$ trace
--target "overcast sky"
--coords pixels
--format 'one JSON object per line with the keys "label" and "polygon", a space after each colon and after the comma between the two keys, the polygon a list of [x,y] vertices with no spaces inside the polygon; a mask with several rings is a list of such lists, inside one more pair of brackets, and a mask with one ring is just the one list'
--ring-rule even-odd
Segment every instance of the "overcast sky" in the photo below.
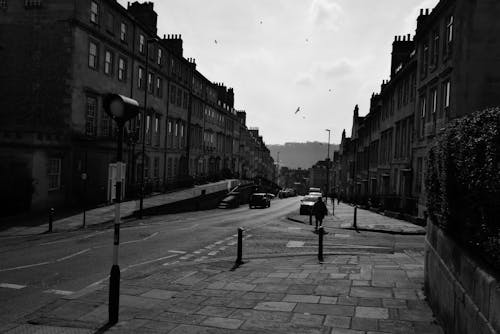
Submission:
{"label": "overcast sky", "polygon": [[[387,79],[389,74],[391,45],[395,35],[414,34],[416,20],[420,8],[433,8],[439,0],[185,0],[153,0],[158,17],[158,34],[182,34],[184,42],[184,56],[195,58],[200,72],[213,82],[222,82],[235,89],[235,109],[247,111],[247,125],[259,128],[267,144],[281,144],[286,142],[327,141],[326,127],[333,131],[332,142],[338,144],[343,128],[350,134],[352,123],[352,109],[359,103],[361,115],[367,114],[371,92],[378,92],[382,79]],[[126,1],[118,0],[125,7]]]}

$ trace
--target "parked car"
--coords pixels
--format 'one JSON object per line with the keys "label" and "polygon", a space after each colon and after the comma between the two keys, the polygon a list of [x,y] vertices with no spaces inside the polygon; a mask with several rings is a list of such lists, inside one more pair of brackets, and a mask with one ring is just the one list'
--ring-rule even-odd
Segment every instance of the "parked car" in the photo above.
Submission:
{"label": "parked car", "polygon": [[320,197],[323,197],[323,194],[320,192],[310,192],[308,195]]}
{"label": "parked car", "polygon": [[249,204],[249,208],[251,209],[255,207],[261,207],[265,208],[271,206],[271,199],[269,195],[270,194],[262,193],[255,193],[250,196]]}
{"label": "parked car", "polygon": [[310,187],[309,189],[309,193],[321,193],[321,189],[316,187]]}
{"label": "parked car", "polygon": [[231,192],[219,203],[218,208],[222,208],[226,209],[235,208],[239,207],[240,203],[239,197],[239,193],[237,192]]}
{"label": "parked car", "polygon": [[301,200],[299,214],[302,215],[308,215],[312,213],[312,209],[314,205],[318,200],[321,196],[313,195],[307,195]]}

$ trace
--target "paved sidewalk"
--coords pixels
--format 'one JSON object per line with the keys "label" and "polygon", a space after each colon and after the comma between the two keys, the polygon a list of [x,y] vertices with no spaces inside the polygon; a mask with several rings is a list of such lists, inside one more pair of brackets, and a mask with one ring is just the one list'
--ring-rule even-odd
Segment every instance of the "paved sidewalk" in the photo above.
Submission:
{"label": "paved sidewalk", "polygon": [[[172,334],[209,333],[287,333],[375,334],[392,333],[419,334],[443,333],[434,323],[432,313],[424,300],[422,291],[424,258],[422,252],[403,252],[392,254],[339,255],[327,255],[324,263],[320,263],[312,256],[276,257],[250,260],[238,269],[231,271],[232,261],[227,260],[166,268],[125,276],[121,282],[120,322],[108,331],[112,333],[168,333]],[[26,319],[32,325],[10,326],[6,333],[35,333],[41,329],[45,333],[92,333],[107,322],[107,286],[103,285],[99,290],[75,299],[61,299],[45,307]]]}
{"label": "paved sidewalk", "polygon": [[[204,189],[207,194],[227,189],[233,184],[238,182],[238,180],[226,180],[218,182],[204,185],[196,186],[192,188],[177,191],[165,194],[161,194],[144,199],[144,208],[148,208],[175,202],[199,196]],[[109,205],[86,211],[86,226],[97,225],[114,220],[114,205]],[[16,226],[0,231],[0,236],[29,235],[41,234],[47,231],[48,227],[47,223],[37,226]],[[54,221],[53,224],[53,231],[56,232],[74,230],[81,227],[83,222],[83,212],[75,215]],[[124,217],[130,216],[135,211],[139,209],[139,200],[133,200],[121,203],[121,216]]]}
{"label": "paved sidewalk", "polygon": [[[384,232],[400,234],[412,234],[421,235],[425,234],[425,228],[405,221],[385,216],[371,211],[358,208],[357,211],[357,226],[360,231],[365,231]],[[328,206],[329,215],[325,217],[324,222],[327,226],[332,226],[344,229],[353,229],[354,207],[341,202],[340,204],[335,203],[335,207],[334,216],[331,215],[332,211],[332,206],[331,201],[328,201],[327,208]],[[289,219],[294,221],[301,222],[305,224],[309,224],[309,216],[299,215],[297,210],[293,215],[289,215]],[[312,221],[315,225],[315,220],[313,216]]]}

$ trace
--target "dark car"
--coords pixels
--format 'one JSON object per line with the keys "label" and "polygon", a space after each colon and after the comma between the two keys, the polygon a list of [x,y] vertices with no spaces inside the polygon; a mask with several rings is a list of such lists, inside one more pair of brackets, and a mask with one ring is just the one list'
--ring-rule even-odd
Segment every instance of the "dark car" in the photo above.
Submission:
{"label": "dark car", "polygon": [[271,206],[270,196],[267,195],[269,194],[263,193],[255,193],[250,196],[249,204],[249,208],[258,207],[266,208]]}
{"label": "dark car", "polygon": [[227,209],[231,208],[235,208],[239,207],[240,203],[239,196],[240,194],[237,192],[233,192],[231,193],[230,193],[219,203],[218,208],[223,208]]}

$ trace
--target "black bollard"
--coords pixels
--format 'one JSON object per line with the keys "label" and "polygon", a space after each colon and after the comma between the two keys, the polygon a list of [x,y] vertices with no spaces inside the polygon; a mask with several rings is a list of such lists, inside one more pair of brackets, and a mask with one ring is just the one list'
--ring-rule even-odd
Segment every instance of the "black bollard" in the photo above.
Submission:
{"label": "black bollard", "polygon": [[50,208],[49,213],[49,222],[48,220],[49,227],[48,232],[52,232],[53,228],[53,222],[54,210],[55,212],[54,208]]}
{"label": "black bollard", "polygon": [[237,257],[235,265],[238,265],[236,266],[243,264],[242,257],[242,244],[243,234],[243,230],[242,228],[238,228],[238,236],[237,253]]}
{"label": "black bollard", "polygon": [[357,224],[357,207],[355,204],[354,209],[354,211],[353,226],[356,231],[358,229]]}
{"label": "black bollard", "polygon": [[335,202],[333,199],[332,204],[332,216],[336,215],[335,214]]}
{"label": "black bollard", "polygon": [[312,225],[312,210],[310,210],[309,215],[309,225]]}
{"label": "black bollard", "polygon": [[319,229],[318,234],[319,238],[318,245],[318,260],[319,262],[323,262],[324,261],[323,254],[323,244],[324,228],[322,225]]}

